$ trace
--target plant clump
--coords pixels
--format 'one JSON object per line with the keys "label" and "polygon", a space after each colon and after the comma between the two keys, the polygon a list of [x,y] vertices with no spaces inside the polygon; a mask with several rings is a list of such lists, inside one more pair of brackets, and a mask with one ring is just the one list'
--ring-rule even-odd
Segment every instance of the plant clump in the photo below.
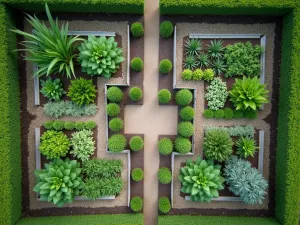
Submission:
{"label": "plant clump", "polygon": [[121,102],[123,99],[123,92],[119,87],[111,86],[113,87],[109,87],[107,91],[107,98],[110,102],[117,103]]}
{"label": "plant clump", "polygon": [[167,197],[160,197],[159,200],[158,204],[159,210],[162,213],[167,213],[171,210],[171,206],[170,199]]}
{"label": "plant clump", "polygon": [[195,112],[194,108],[189,106],[186,106],[182,108],[179,113],[180,118],[185,121],[190,121],[194,119]]}
{"label": "plant clump", "polygon": [[158,145],[158,149],[160,154],[164,155],[168,155],[172,153],[173,149],[173,143],[171,139],[167,138],[163,138],[159,140]]}
{"label": "plant clump", "polygon": [[131,150],[134,151],[140,151],[144,146],[144,142],[142,137],[138,136],[133,136],[130,140],[129,145]]}
{"label": "plant clump", "polygon": [[230,108],[225,108],[224,111],[224,118],[229,120],[233,118],[234,113],[232,109]]}
{"label": "plant clump", "polygon": [[65,90],[64,92],[63,85],[60,79],[57,78],[52,80],[53,79],[49,78],[46,80],[40,80],[40,81],[42,88],[40,91],[43,95],[45,97],[49,99],[50,100],[56,101],[60,100],[63,95],[67,93],[66,92]]}
{"label": "plant clump", "polygon": [[143,23],[137,22],[133,22],[135,23],[132,23],[130,28],[131,32],[131,34],[135,37],[140,37],[144,35],[144,28],[142,24]]}
{"label": "plant clump", "polygon": [[167,74],[171,71],[173,66],[171,61],[168,59],[165,59],[161,60],[161,61],[159,65],[159,72],[163,74]]}
{"label": "plant clump", "polygon": [[81,121],[79,121],[75,122],[75,126],[74,124],[76,130],[79,131],[86,129],[85,128],[85,123]]}
{"label": "plant clump", "polygon": [[207,88],[207,92],[205,95],[205,99],[207,100],[209,109],[216,110],[217,110],[224,107],[226,100],[228,96],[227,87],[225,82],[223,82],[221,78],[217,77],[215,77]]}
{"label": "plant clump", "polygon": [[143,206],[143,199],[141,197],[137,196],[136,196],[132,198],[130,202],[130,208],[131,208],[133,212],[138,212],[142,210]]}
{"label": "plant clump", "polygon": [[138,87],[132,87],[129,92],[129,96],[132,101],[136,102],[142,99],[143,95],[143,94],[142,90]]}
{"label": "plant clump", "polygon": [[169,103],[172,97],[171,92],[167,89],[161,89],[158,93],[158,102],[162,104],[166,104]]}
{"label": "plant clump", "polygon": [[126,146],[127,142],[126,138],[121,134],[117,134],[113,135],[109,138],[108,143],[108,149],[113,152],[120,152],[124,150]]}
{"label": "plant clump", "polygon": [[243,118],[244,115],[242,111],[240,110],[234,110],[233,113],[233,117],[234,119],[238,119]]}
{"label": "plant clump", "polygon": [[192,80],[193,76],[193,71],[189,69],[185,69],[181,74],[182,79],[185,80]]}
{"label": "plant clump", "polygon": [[144,176],[144,173],[142,169],[140,168],[134,168],[131,173],[131,176],[132,180],[136,181],[137,182],[143,180]]}
{"label": "plant clump", "polygon": [[214,111],[211,109],[205,109],[203,112],[203,116],[206,118],[213,118],[214,116]]}
{"label": "plant clump", "polygon": [[193,71],[192,75],[192,79],[198,81],[202,79],[204,75],[203,71],[201,69],[197,69]]}
{"label": "plant clump", "polygon": [[207,81],[209,81],[213,80],[214,76],[215,75],[213,70],[211,69],[205,69],[203,72],[203,79]]}
{"label": "plant clump", "polygon": [[185,122],[180,122],[178,125],[178,133],[183,137],[191,137],[194,133],[194,127],[192,123],[187,121],[183,121]]}
{"label": "plant clump", "polygon": [[224,118],[224,115],[225,113],[223,109],[219,109],[214,112],[214,116],[216,119],[220,119]]}
{"label": "plant clump", "polygon": [[143,70],[144,64],[142,59],[138,57],[136,57],[132,59],[131,62],[131,69],[137,72],[139,72]]}
{"label": "plant clump", "polygon": [[111,117],[115,117],[119,115],[120,114],[120,110],[121,110],[119,105],[115,103],[109,103],[108,105],[107,103],[106,109],[107,115]]}
{"label": "plant clump", "polygon": [[254,139],[247,137],[242,137],[238,139],[235,144],[237,148],[237,155],[246,159],[249,156],[254,157],[254,155],[256,151],[257,148],[258,150],[258,147],[256,147],[256,143]]}
{"label": "plant clump", "polygon": [[185,106],[190,104],[191,103],[193,99],[193,95],[191,91],[187,89],[183,89],[181,90],[176,93],[176,98],[175,96],[176,102],[177,104],[181,106]]}
{"label": "plant clump", "polygon": [[159,169],[158,174],[158,179],[160,183],[165,184],[169,184],[172,180],[172,174],[170,169],[165,167],[163,167]]}
{"label": "plant clump", "polygon": [[73,133],[72,134],[71,143],[72,149],[70,152],[74,157],[82,161],[83,162],[89,160],[90,156],[93,155],[93,154],[95,150],[95,143],[93,139],[93,132],[90,130],[83,130]]}
{"label": "plant clump", "polygon": [[191,141],[187,138],[181,137],[180,136],[176,138],[174,143],[175,145],[175,150],[181,154],[185,154],[191,151],[192,147],[192,145]]}
{"label": "plant clump", "polygon": [[163,21],[160,25],[160,35],[165,38],[168,38],[172,36],[174,29],[173,24],[169,21]]}
{"label": "plant clump", "polygon": [[124,122],[123,121],[121,118],[112,118],[109,122],[109,127],[112,131],[117,132],[121,131],[122,130],[124,126]]}

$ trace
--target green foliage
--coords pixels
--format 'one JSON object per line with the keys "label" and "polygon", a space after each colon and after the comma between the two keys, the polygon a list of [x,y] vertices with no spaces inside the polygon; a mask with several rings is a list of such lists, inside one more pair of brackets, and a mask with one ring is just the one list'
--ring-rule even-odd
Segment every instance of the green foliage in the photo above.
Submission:
{"label": "green foliage", "polygon": [[65,157],[69,150],[70,146],[70,142],[68,138],[63,132],[59,131],[48,130],[40,137],[41,143],[39,147],[39,151],[49,159],[55,159],[61,157]]}
{"label": "green foliage", "polygon": [[182,137],[178,136],[175,140],[174,145],[175,143],[175,150],[181,154],[185,154],[191,151],[192,147],[192,145],[191,141],[187,138]]}
{"label": "green foliage", "polygon": [[227,67],[227,66],[224,61],[219,59],[218,57],[216,60],[212,61],[210,65],[212,68],[215,74],[219,75],[225,72]]}
{"label": "green foliage", "polygon": [[85,129],[90,130],[92,130],[97,127],[97,125],[95,121],[89,121],[85,122]]}
{"label": "green foliage", "polygon": [[250,162],[239,159],[235,156],[232,156],[231,159],[226,162],[226,166],[224,170],[224,174],[226,181],[229,185],[229,190],[233,192],[235,195],[240,196],[243,201],[247,204],[251,205],[258,204],[262,204],[262,202],[266,193],[266,189],[269,185],[262,175],[257,169],[251,167]]}
{"label": "green foliage", "polygon": [[160,154],[164,155],[168,155],[172,153],[173,149],[173,144],[171,139],[167,138],[161,138],[158,143],[158,149]]}
{"label": "green foliage", "polygon": [[234,110],[233,113],[233,118],[238,119],[243,118],[244,114],[243,113],[241,110]]}
{"label": "green foliage", "polygon": [[96,122],[92,121],[83,122],[79,121],[78,122],[70,121],[52,120],[48,121],[47,121],[42,125],[48,130],[53,130],[60,131],[64,129],[67,130],[75,130],[73,129],[80,130],[86,129],[89,130],[93,130],[97,126]]}
{"label": "green foliage", "polygon": [[65,121],[64,125],[64,129],[69,130],[73,130],[75,127],[75,122],[71,121]]}
{"label": "green foliage", "polygon": [[51,100],[57,101],[60,100],[63,95],[67,93],[63,90],[63,85],[60,79],[57,78],[52,80],[53,79],[49,78],[46,80],[40,80],[40,81],[42,88],[40,91],[43,95],[45,97]]}
{"label": "green foliage", "polygon": [[158,102],[162,104],[166,104],[169,103],[172,97],[171,92],[167,89],[161,89],[158,93]]}
{"label": "green foliage", "polygon": [[194,119],[195,112],[194,108],[189,106],[186,106],[182,108],[179,113],[180,118],[185,121],[190,121]]}
{"label": "green foliage", "polygon": [[225,77],[239,76],[258,76],[260,75],[261,67],[260,56],[263,51],[263,47],[262,47],[258,45],[254,46],[248,41],[249,42],[243,43],[237,43],[233,45],[228,45],[225,50],[224,58],[228,67],[228,68],[225,74]]}
{"label": "green foliage", "polygon": [[143,94],[142,90],[138,87],[132,87],[129,92],[129,96],[131,100],[135,102],[141,100],[143,96]]}
{"label": "green foliage", "polygon": [[129,145],[131,150],[134,151],[140,151],[144,146],[144,142],[142,137],[138,136],[133,136],[130,140]]}
{"label": "green foliage", "polygon": [[182,73],[181,74],[182,79],[185,80],[192,80],[193,76],[193,71],[189,69],[184,69]]}
{"label": "green foliage", "polygon": [[137,196],[136,196],[132,198],[130,202],[130,208],[131,208],[133,212],[138,212],[142,210],[143,206],[143,199],[141,197]]}
{"label": "green foliage", "polygon": [[143,180],[144,176],[144,171],[140,168],[134,168],[131,173],[131,176],[132,180],[137,181],[137,182]]}
{"label": "green foliage", "polygon": [[82,161],[83,162],[89,160],[90,156],[94,154],[95,148],[95,143],[93,140],[93,132],[90,130],[84,130],[73,133],[72,134],[71,143],[72,149],[70,152],[74,157]]}
{"label": "green foliage", "polygon": [[45,164],[45,169],[34,171],[37,181],[37,183],[33,190],[38,193],[39,193],[41,201],[46,201],[51,202],[58,206],[58,207],[62,207],[65,203],[70,203],[74,200],[74,196],[80,195],[81,191],[84,186],[84,184],[81,178],[81,173],[80,164],[75,160],[71,160],[71,161],[67,158],[66,160],[56,159],[48,164]]}
{"label": "green foliage", "polygon": [[224,108],[224,118],[229,120],[233,118],[234,113],[232,109],[230,108]]}
{"label": "green foliage", "polygon": [[74,126],[77,131],[84,130],[85,127],[85,123],[81,121],[77,121],[77,123],[76,121]]}
{"label": "green foliage", "polygon": [[213,80],[214,76],[215,75],[213,70],[211,69],[205,69],[203,72],[203,79],[207,81],[209,81]]}
{"label": "green foliage", "polygon": [[237,155],[246,159],[249,156],[254,157],[254,155],[256,151],[257,148],[258,150],[258,147],[256,147],[256,143],[254,139],[247,137],[242,137],[238,139],[235,144],[237,148]]}
{"label": "green foliage", "polygon": [[163,213],[168,213],[171,209],[171,205],[170,201],[168,197],[160,197],[158,203],[158,207],[160,212]]}
{"label": "green foliage", "polygon": [[131,34],[135,37],[140,37],[144,35],[144,28],[142,24],[143,23],[137,22],[133,22],[135,23],[132,23],[130,28],[131,32]]}
{"label": "green foliage", "polygon": [[209,126],[205,128],[205,133],[208,132],[210,132],[212,130],[222,130],[226,132],[231,136],[236,137],[248,137],[253,138],[254,136],[255,130],[253,126],[251,125],[247,125],[245,126],[241,126],[223,127],[213,126]]}
{"label": "green foliage", "polygon": [[159,65],[159,72],[163,74],[167,74],[172,70],[172,66],[173,66],[171,61],[168,59],[165,59],[161,60],[161,61]]}
{"label": "green foliage", "polygon": [[107,88],[107,98],[110,102],[117,103],[121,102],[123,99],[123,91],[118,87],[114,86]]}
{"label": "green foliage", "polygon": [[53,125],[54,121],[52,120],[48,120],[50,121],[46,121],[43,125],[45,129],[49,130],[53,129]]}
{"label": "green foliage", "polygon": [[165,184],[169,184],[172,180],[172,174],[170,169],[165,167],[163,167],[159,169],[158,174],[158,179],[160,183]]}
{"label": "green foliage", "polygon": [[198,55],[202,49],[202,44],[200,39],[187,39],[184,46],[186,50],[186,54],[191,55]]}
{"label": "green foliage", "polygon": [[202,79],[204,75],[203,71],[200,69],[195,69],[197,70],[193,71],[192,75],[192,79],[198,81]]}
{"label": "green foliage", "polygon": [[252,119],[256,119],[257,117],[257,113],[259,112],[252,110],[245,110],[244,112],[243,110],[243,115],[245,118]]}
{"label": "green foliage", "polygon": [[124,123],[122,119],[117,117],[118,118],[112,118],[109,122],[109,127],[112,131],[117,132],[121,131],[123,129],[124,125]]}
{"label": "green foliage", "polygon": [[64,121],[59,120],[55,120],[52,125],[52,129],[58,131],[60,131],[64,129]]}
{"label": "green foliage", "polygon": [[208,67],[209,66],[209,62],[208,55],[203,53],[201,53],[197,58],[199,65],[201,69],[205,67]]}
{"label": "green foliage", "polygon": [[265,89],[267,85],[261,84],[258,78],[259,77],[247,78],[244,75],[243,79],[236,79],[231,91],[229,91],[230,101],[233,102],[233,103],[237,110],[241,109],[242,110],[257,110],[261,107],[263,103],[267,103],[268,102],[267,97],[268,90]]}
{"label": "green foliage", "polygon": [[194,127],[192,123],[187,121],[183,121],[185,122],[180,122],[178,125],[178,133],[183,137],[191,137],[194,133]]}
{"label": "green foliage", "polygon": [[82,68],[82,72],[86,72],[89,76],[102,76],[106,78],[110,78],[120,67],[121,63],[125,60],[123,56],[123,50],[117,46],[118,44],[113,37],[106,38],[105,36],[97,37],[93,35],[89,35],[88,40],[84,40],[78,48],[80,52],[79,55],[79,61]]}
{"label": "green foliage", "polygon": [[223,109],[219,109],[214,112],[214,116],[216,119],[220,119],[224,118],[225,113]]}
{"label": "green foliage", "polygon": [[193,99],[193,95],[191,91],[187,89],[182,89],[176,93],[176,103],[181,106],[185,106],[190,104],[191,103]]}
{"label": "green foliage", "polygon": [[198,64],[198,63],[195,56],[191,55],[187,55],[184,60],[183,66],[185,69],[189,69],[192,70],[196,68]]}
{"label": "green foliage", "polygon": [[186,165],[180,169],[179,181],[180,180],[182,184],[181,192],[188,194],[190,194],[191,200],[195,202],[210,202],[214,198],[220,197],[218,191],[224,189],[223,183],[225,179],[221,175],[221,165],[214,165],[213,160],[204,161],[199,156],[195,162],[190,159],[186,160]]}
{"label": "green foliage", "polygon": [[144,64],[142,59],[138,57],[136,57],[132,59],[131,62],[131,69],[137,72],[139,72],[143,70]]}
{"label": "green foliage", "polygon": [[231,138],[229,134],[226,131],[218,129],[217,129],[206,132],[205,134],[203,148],[204,153],[206,157],[221,162],[225,161],[229,159],[232,153],[232,147],[233,143]]}
{"label": "green foliage", "polygon": [[206,118],[213,118],[214,116],[214,111],[211,109],[205,109],[203,112],[203,116]]}
{"label": "green foliage", "polygon": [[207,93],[205,94],[205,98],[208,102],[208,107],[213,110],[217,110],[224,107],[228,95],[226,83],[222,81],[222,79],[218,77],[215,77],[207,88]]}
{"label": "green foliage", "polygon": [[160,35],[164,38],[168,38],[172,36],[174,29],[173,24],[169,21],[163,21],[160,25]]}
{"label": "green foliage", "polygon": [[211,43],[207,45],[208,56],[212,59],[218,59],[223,57],[224,52],[225,48],[223,46],[223,41],[221,40],[214,40],[209,42]]}
{"label": "green foliage", "polygon": [[107,115],[111,117],[115,117],[119,115],[120,111],[121,110],[119,105],[115,103],[109,103],[108,105],[107,103],[106,109]]}
{"label": "green foliage", "polygon": [[126,146],[127,142],[126,138],[121,134],[117,134],[113,135],[109,138],[108,143],[108,149],[113,152],[120,152],[124,150]]}

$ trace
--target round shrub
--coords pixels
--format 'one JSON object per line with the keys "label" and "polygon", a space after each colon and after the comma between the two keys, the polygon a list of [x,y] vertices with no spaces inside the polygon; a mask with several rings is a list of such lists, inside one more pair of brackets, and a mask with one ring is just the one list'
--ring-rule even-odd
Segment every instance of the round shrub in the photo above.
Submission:
{"label": "round shrub", "polygon": [[53,123],[53,129],[57,131],[60,131],[64,129],[64,121],[59,120],[55,120]]}
{"label": "round shrub", "polygon": [[224,111],[224,117],[225,119],[229,119],[229,120],[233,118],[233,110],[230,108],[225,108]]}
{"label": "round shrub", "polygon": [[116,134],[114,135],[113,135],[109,138],[108,143],[108,147],[110,151],[115,152],[120,152],[124,150],[126,146],[127,142],[126,138],[121,134]]}
{"label": "round shrub", "polygon": [[184,121],[186,122],[180,122],[178,125],[178,133],[183,137],[191,137],[194,133],[194,127],[192,123],[190,122]]}
{"label": "round shrub", "polygon": [[71,121],[66,121],[64,124],[64,128],[67,130],[73,130],[75,127],[75,122]]}
{"label": "round shrub", "polygon": [[214,76],[214,71],[211,69],[205,69],[203,72],[203,79],[207,81],[209,81],[213,80]]}
{"label": "round shrub", "polygon": [[220,119],[224,118],[224,110],[223,109],[219,109],[215,111],[214,116],[216,119]]}
{"label": "round shrub", "polygon": [[168,38],[172,36],[174,29],[173,24],[169,21],[165,21],[161,23],[160,26],[160,35],[165,38]]}
{"label": "round shrub", "polygon": [[191,141],[187,138],[181,137],[180,136],[176,138],[174,143],[175,145],[175,150],[180,153],[183,154],[185,154],[191,151],[192,145]]}
{"label": "round shrub", "polygon": [[159,140],[158,145],[158,149],[160,154],[164,155],[168,155],[172,153],[173,149],[173,144],[171,139],[167,138],[163,138]]}
{"label": "round shrub", "polygon": [[205,109],[203,112],[203,116],[206,118],[213,118],[214,116],[214,111],[210,109]]}
{"label": "round shrub", "polygon": [[85,123],[80,121],[74,123],[76,124],[74,125],[75,129],[79,131],[85,129]]}
{"label": "round shrub", "polygon": [[179,114],[181,119],[186,121],[190,121],[193,120],[195,112],[194,113],[194,108],[189,106],[185,106],[187,107],[183,107],[180,111]]}
{"label": "round shrub", "polygon": [[185,106],[190,104],[192,102],[193,96],[192,92],[190,90],[186,89],[183,89],[179,91],[176,94],[176,103],[181,106]]}
{"label": "round shrub", "polygon": [[161,89],[158,93],[158,99],[159,103],[166,104],[170,102],[171,98],[171,92],[167,89]]}
{"label": "round shrub", "polygon": [[192,79],[198,81],[202,79],[204,75],[203,71],[200,69],[196,69],[194,72],[193,70]]}
{"label": "round shrub", "polygon": [[136,196],[132,198],[130,202],[130,208],[133,210],[131,211],[137,212],[141,211],[143,207],[143,199],[140,197],[138,196]]}
{"label": "round shrub", "polygon": [[123,129],[124,125],[123,120],[119,118],[114,118],[110,120],[109,123],[109,127],[112,131],[117,132],[121,131]]}
{"label": "round shrub", "polygon": [[43,125],[45,129],[49,130],[53,129],[53,125],[54,121],[50,120],[51,121],[46,121]]}
{"label": "round shrub", "polygon": [[159,169],[158,176],[159,182],[163,184],[169,184],[172,180],[172,174],[169,168],[163,167]]}
{"label": "round shrub", "polygon": [[244,113],[243,114],[245,118],[252,119],[256,119],[257,117],[257,111],[251,110],[246,110],[242,112]]}
{"label": "round shrub", "polygon": [[134,151],[139,151],[144,147],[144,143],[143,138],[142,138],[139,136],[133,136],[130,140],[130,141],[129,145],[131,150]]}
{"label": "round shrub", "polygon": [[238,119],[243,118],[244,114],[243,113],[241,110],[235,110],[233,113],[233,118]]}
{"label": "round shrub", "polygon": [[162,213],[168,213],[171,209],[171,205],[170,201],[168,197],[160,197],[159,200],[159,204],[158,202],[159,207],[159,211]]}
{"label": "round shrub", "polygon": [[138,87],[135,87],[131,88],[129,92],[129,96],[131,100],[136,102],[137,101],[141,100],[143,96],[143,94],[142,90]]}
{"label": "round shrub", "polygon": [[92,121],[87,121],[85,124],[85,129],[90,130],[92,130],[97,127],[97,126],[96,122]]}
{"label": "round shrub", "polygon": [[168,73],[172,70],[172,62],[168,59],[165,59],[161,60],[161,61],[159,65],[159,72],[163,74],[167,74]]}
{"label": "round shrub", "polygon": [[132,70],[137,71],[135,72],[139,72],[143,70],[144,64],[142,59],[138,57],[136,57],[132,59],[131,62],[131,66]]}
{"label": "round shrub", "polygon": [[107,103],[106,109],[107,115],[111,117],[115,117],[119,115],[120,111],[121,110],[119,105],[115,103],[109,103],[108,105]]}
{"label": "round shrub", "polygon": [[191,80],[193,76],[193,74],[192,70],[188,69],[185,69],[181,74],[182,79],[185,80]]}
{"label": "round shrub", "polygon": [[122,101],[123,99],[123,91],[118,87],[113,87],[115,86],[108,88],[107,93],[107,99],[111,102],[118,103]]}
{"label": "round shrub", "polygon": [[144,173],[142,169],[140,168],[134,168],[132,171],[131,176],[132,180],[136,181],[140,181],[143,180],[144,176]]}
{"label": "round shrub", "polygon": [[144,35],[144,29],[142,23],[139,22],[135,22],[131,24],[131,26],[130,31],[131,29],[131,34],[135,37],[140,37]]}

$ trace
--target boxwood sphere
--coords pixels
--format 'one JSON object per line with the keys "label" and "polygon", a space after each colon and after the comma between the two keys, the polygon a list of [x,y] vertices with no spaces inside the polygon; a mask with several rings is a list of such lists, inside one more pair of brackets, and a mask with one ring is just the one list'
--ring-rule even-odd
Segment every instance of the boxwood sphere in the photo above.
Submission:
{"label": "boxwood sphere", "polygon": [[107,93],[107,99],[111,102],[118,103],[122,101],[123,99],[123,91],[118,87],[113,86],[113,87],[108,88]]}
{"label": "boxwood sphere", "polygon": [[142,59],[138,57],[136,57],[132,59],[131,62],[131,67],[134,71],[139,72],[143,70],[144,64]]}
{"label": "boxwood sphere", "polygon": [[130,31],[131,29],[131,34],[135,37],[140,37],[144,35],[144,29],[142,23],[139,22],[135,22],[131,24],[131,26]]}
{"label": "boxwood sphere", "polygon": [[215,111],[214,116],[216,119],[220,119],[224,118],[224,110],[223,109],[219,109]]}
{"label": "boxwood sphere", "polygon": [[140,181],[143,180],[144,176],[144,173],[142,169],[140,168],[134,168],[131,173],[131,176],[132,180],[136,181]]}
{"label": "boxwood sphere", "polygon": [[158,149],[160,153],[160,154],[164,155],[168,155],[172,153],[173,149],[173,144],[171,139],[167,138],[163,138],[159,140],[158,145]]}
{"label": "boxwood sphere", "polygon": [[160,25],[160,35],[165,38],[168,38],[172,36],[174,29],[173,24],[169,21],[163,21]]}
{"label": "boxwood sphere", "polygon": [[142,90],[138,87],[134,87],[132,88],[131,88],[129,92],[129,96],[132,101],[138,101],[142,99],[143,95],[143,94]]}
{"label": "boxwood sphere", "polygon": [[130,144],[130,149],[133,151],[139,151],[144,147],[144,143],[143,139],[139,136],[133,136],[130,140],[129,146]]}
{"label": "boxwood sphere", "polygon": [[162,213],[168,213],[171,209],[171,205],[170,200],[169,198],[165,196],[166,197],[160,197],[159,200],[159,204],[158,202],[159,207],[159,211]]}
{"label": "boxwood sphere", "polygon": [[175,139],[174,145],[175,143],[175,150],[180,153],[183,154],[185,154],[191,151],[192,145],[191,141],[187,138],[186,138],[179,136]]}
{"label": "boxwood sphere", "polygon": [[183,137],[191,137],[194,133],[194,127],[192,123],[187,121],[183,121],[185,122],[180,122],[178,125],[178,133]]}
{"label": "boxwood sphere", "polygon": [[134,212],[138,212],[142,210],[143,206],[143,199],[141,197],[137,196],[136,196],[132,198],[130,202],[130,207]]}
{"label": "boxwood sphere", "polygon": [[185,106],[190,104],[192,102],[193,96],[192,92],[190,90],[186,89],[183,89],[179,91],[176,94],[176,103],[181,106]]}
{"label": "boxwood sphere", "polygon": [[167,89],[161,89],[158,94],[158,99],[159,103],[166,104],[170,102],[172,96],[170,91]]}
{"label": "boxwood sphere", "polygon": [[115,152],[120,152],[124,150],[126,146],[127,142],[126,138],[121,134],[116,134],[114,135],[113,135],[109,138],[108,143],[108,147],[110,151]]}
{"label": "boxwood sphere", "polygon": [[224,118],[227,119],[232,119],[233,117],[233,110],[230,108],[225,108],[224,111]]}
{"label": "boxwood sphere", "polygon": [[181,119],[186,121],[190,121],[193,120],[194,116],[194,108],[189,106],[186,106],[182,108],[179,113]]}
{"label": "boxwood sphere", "polygon": [[114,103],[109,103],[108,105],[107,103],[106,109],[107,115],[111,117],[115,117],[119,115],[120,111],[120,106],[118,104]]}
{"label": "boxwood sphere", "polygon": [[109,127],[112,131],[117,132],[121,131],[122,130],[124,126],[124,122],[123,121],[121,118],[112,118],[109,122]]}
{"label": "boxwood sphere", "polygon": [[161,61],[159,65],[159,72],[163,74],[168,74],[172,69],[172,62],[168,59],[165,59],[161,60]]}
{"label": "boxwood sphere", "polygon": [[244,116],[242,111],[240,110],[235,110],[233,114],[233,118],[238,119],[243,118],[243,116]]}
{"label": "boxwood sphere", "polygon": [[214,116],[214,111],[211,109],[205,109],[203,113],[203,116],[206,118],[213,118]]}
{"label": "boxwood sphere", "polygon": [[163,167],[159,169],[158,176],[159,182],[163,184],[169,184],[172,180],[172,174],[169,168]]}

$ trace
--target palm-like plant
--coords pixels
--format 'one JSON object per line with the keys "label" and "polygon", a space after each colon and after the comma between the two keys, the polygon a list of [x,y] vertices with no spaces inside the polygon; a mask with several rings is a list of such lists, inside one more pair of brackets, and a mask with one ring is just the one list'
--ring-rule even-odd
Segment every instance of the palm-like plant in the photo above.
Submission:
{"label": "palm-like plant", "polygon": [[192,70],[196,68],[198,64],[195,57],[193,55],[190,55],[186,56],[186,57],[184,61],[184,68]]}
{"label": "palm-like plant", "polygon": [[186,51],[187,49],[187,54],[192,55],[198,55],[202,48],[202,44],[200,39],[187,39],[185,43]]}
{"label": "palm-like plant", "polygon": [[75,78],[74,67],[74,61],[77,55],[74,53],[76,47],[75,42],[83,40],[77,36],[74,37],[68,36],[68,22],[59,29],[58,22],[57,18],[54,22],[48,7],[46,3],[45,7],[47,16],[50,24],[49,28],[34,15],[33,17],[27,14],[27,21],[32,25],[33,29],[33,33],[27,33],[17,29],[13,30],[12,31],[25,37],[27,41],[23,41],[22,44],[25,48],[18,51],[24,51],[28,53],[28,55],[24,60],[30,61],[34,63],[38,66],[38,70],[35,72],[34,76],[38,76],[54,74],[58,73],[65,74],[69,79],[73,75]]}
{"label": "palm-like plant", "polygon": [[208,55],[203,53],[201,54],[197,57],[200,68],[208,67],[209,63]]}
{"label": "palm-like plant", "polygon": [[249,156],[254,157],[254,155],[256,151],[257,148],[258,150],[258,147],[256,147],[256,143],[254,139],[247,137],[242,137],[236,141],[237,153],[240,156],[244,158],[247,158]]}
{"label": "palm-like plant", "polygon": [[225,72],[227,67],[227,66],[224,62],[224,61],[218,58],[212,62],[211,65],[211,66],[215,73],[216,74],[220,75],[220,74]]}
{"label": "palm-like plant", "polygon": [[223,56],[225,49],[223,46],[223,41],[221,40],[214,40],[209,42],[211,43],[207,45],[208,49],[208,53],[209,57],[213,59],[215,58],[219,58],[223,57]]}

